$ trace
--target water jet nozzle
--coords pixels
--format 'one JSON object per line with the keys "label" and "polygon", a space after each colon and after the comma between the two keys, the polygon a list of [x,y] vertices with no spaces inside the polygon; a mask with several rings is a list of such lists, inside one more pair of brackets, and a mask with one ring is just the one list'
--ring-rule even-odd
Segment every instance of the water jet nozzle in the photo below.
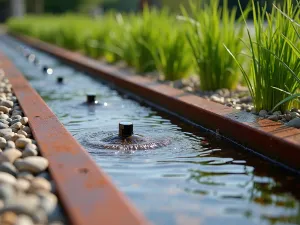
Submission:
{"label": "water jet nozzle", "polygon": [[87,103],[92,104],[96,103],[96,95],[94,94],[87,94]]}
{"label": "water jet nozzle", "polygon": [[125,138],[129,137],[133,135],[133,123],[131,122],[120,122],[119,125],[119,135],[121,138]]}
{"label": "water jet nozzle", "polygon": [[59,84],[63,83],[63,79],[64,81],[63,77],[57,77],[57,83],[61,83]]}

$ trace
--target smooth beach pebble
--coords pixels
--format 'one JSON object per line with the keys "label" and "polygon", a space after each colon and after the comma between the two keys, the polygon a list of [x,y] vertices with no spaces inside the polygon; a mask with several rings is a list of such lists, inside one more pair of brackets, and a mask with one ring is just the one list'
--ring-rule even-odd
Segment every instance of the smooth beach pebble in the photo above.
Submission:
{"label": "smooth beach pebble", "polygon": [[19,132],[17,131],[21,129],[19,128],[23,125],[19,122],[18,122],[14,124],[9,127],[13,130],[12,131],[16,133],[17,132]]}
{"label": "smooth beach pebble", "polygon": [[10,133],[6,133],[3,137],[6,141],[9,141],[14,139],[15,133],[13,132],[8,132]]}
{"label": "smooth beach pebble", "polygon": [[37,146],[35,144],[31,143],[30,143],[25,146],[25,150],[29,149],[32,150],[37,150]]}
{"label": "smooth beach pebble", "polygon": [[14,176],[16,176],[18,171],[17,170],[16,168],[12,163],[8,162],[4,162],[0,164],[0,170],[1,172],[5,172],[10,174]]}
{"label": "smooth beach pebble", "polygon": [[22,152],[16,149],[6,149],[5,151],[0,154],[2,154],[7,158],[9,162],[14,163],[14,161],[22,156]]}
{"label": "smooth beach pebble", "polygon": [[25,148],[26,145],[32,143],[31,139],[25,138],[20,138],[18,139],[17,139],[15,143],[17,148]]}
{"label": "smooth beach pebble", "polygon": [[0,111],[6,114],[8,114],[10,110],[8,110],[10,109],[5,106],[0,106]]}
{"label": "smooth beach pebble", "polygon": [[3,106],[7,107],[8,108],[12,108],[14,104],[13,101],[8,100],[5,100],[1,101],[0,105]]}
{"label": "smooth beach pebble", "polygon": [[300,118],[295,118],[293,119],[286,124],[286,125],[291,127],[300,128]]}
{"label": "smooth beach pebble", "polygon": [[29,181],[26,179],[22,178],[18,178],[15,185],[17,189],[25,192],[29,190],[30,186],[30,181]]}
{"label": "smooth beach pebble", "polygon": [[14,133],[14,136],[10,139],[15,142],[20,138],[26,138],[24,135],[20,134]]}
{"label": "smooth beach pebble", "polygon": [[279,118],[278,115],[272,115],[267,118],[273,121],[278,121]]}
{"label": "smooth beach pebble", "polygon": [[15,148],[16,147],[14,142],[10,140],[8,142],[7,140],[6,147],[7,148]]}
{"label": "smooth beach pebble", "polygon": [[22,153],[22,158],[25,158],[31,156],[37,156],[38,154],[37,150],[35,149],[25,148],[25,149]]}
{"label": "smooth beach pebble", "polygon": [[26,125],[28,122],[28,118],[26,117],[21,117],[23,118],[19,121],[24,125]]}
{"label": "smooth beach pebble", "polygon": [[0,137],[0,148],[3,149],[6,147],[6,143],[7,143],[5,139],[2,137]]}
{"label": "smooth beach pebble", "polygon": [[0,183],[5,183],[13,185],[16,183],[16,178],[12,175],[8,173],[4,172],[0,172]]}
{"label": "smooth beach pebble", "polygon": [[35,192],[41,190],[48,191],[49,193],[51,189],[51,185],[49,181],[42,177],[37,177],[33,179],[31,183],[30,190],[30,191],[34,193]]}
{"label": "smooth beach pebble", "polygon": [[265,110],[261,110],[259,113],[260,118],[261,117],[264,117],[268,115],[268,112]]}
{"label": "smooth beach pebble", "polygon": [[31,218],[32,217],[30,217],[26,215],[19,215],[14,225],[34,225],[34,223]]}
{"label": "smooth beach pebble", "polygon": [[41,204],[40,205],[46,212],[48,214],[52,213],[55,209],[57,207],[58,201],[57,197],[53,194],[46,191],[42,191],[40,190],[35,193],[40,199]]}
{"label": "smooth beach pebble", "polygon": [[39,173],[47,169],[48,165],[48,160],[42,157],[38,156],[31,156],[23,159],[19,159],[15,161],[15,165],[18,170],[21,171],[26,171],[31,172],[35,174]]}
{"label": "smooth beach pebble", "polygon": [[13,129],[11,130],[16,129],[21,129],[19,128],[23,125],[22,124],[21,122],[16,122],[14,123],[9,127]]}
{"label": "smooth beach pebble", "polygon": [[23,130],[20,130],[16,133],[22,135],[25,137],[27,137],[28,134]]}
{"label": "smooth beach pebble", "polygon": [[6,134],[11,133],[12,133],[12,129],[11,128],[7,128],[5,129],[0,129],[0,137],[4,137]]}
{"label": "smooth beach pebble", "polygon": [[17,206],[21,207],[29,212],[34,213],[37,209],[39,205],[39,198],[35,195],[31,194],[19,193],[15,198],[13,205],[17,205]]}

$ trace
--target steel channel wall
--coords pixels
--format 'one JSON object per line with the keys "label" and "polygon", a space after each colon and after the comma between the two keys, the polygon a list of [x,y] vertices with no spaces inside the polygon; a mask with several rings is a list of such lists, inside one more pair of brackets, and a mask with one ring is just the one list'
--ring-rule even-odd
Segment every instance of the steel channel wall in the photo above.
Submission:
{"label": "steel channel wall", "polygon": [[258,153],[287,166],[295,170],[300,171],[300,130],[282,125],[281,123],[259,118],[250,113],[243,112],[202,98],[171,87],[169,86],[157,83],[150,79],[135,75],[129,75],[119,70],[115,67],[82,55],[30,37],[21,35],[10,34],[19,40],[33,47],[53,55],[65,62],[99,77],[140,96],[144,98],[194,122],[200,124],[236,141],[241,144],[252,149]]}
{"label": "steel channel wall", "polygon": [[15,94],[25,114],[29,119],[29,124],[32,130],[34,137],[37,141],[41,154],[49,160],[49,170],[56,184],[58,194],[71,223],[75,225],[140,225],[149,224],[143,217],[131,204],[124,195],[119,192],[108,177],[96,164],[91,158],[86,151],[72,136],[64,127],[34,89],[30,85],[24,77],[9,60],[4,54],[0,52],[0,68],[3,69],[13,88]]}

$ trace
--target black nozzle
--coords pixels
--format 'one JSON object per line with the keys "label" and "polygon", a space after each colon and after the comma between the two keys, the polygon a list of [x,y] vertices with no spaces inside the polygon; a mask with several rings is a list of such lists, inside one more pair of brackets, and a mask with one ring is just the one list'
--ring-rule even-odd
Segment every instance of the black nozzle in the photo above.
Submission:
{"label": "black nozzle", "polygon": [[48,69],[48,67],[47,66],[43,66],[42,68],[43,72],[45,72],[46,73]]}
{"label": "black nozzle", "polygon": [[119,125],[119,135],[121,138],[125,138],[129,137],[133,135],[133,123],[131,122],[120,122]]}
{"label": "black nozzle", "polygon": [[87,94],[87,103],[92,104],[94,104],[96,101],[96,95],[94,94]]}
{"label": "black nozzle", "polygon": [[59,84],[63,83],[64,80],[63,77],[57,77],[57,83],[61,83]]}

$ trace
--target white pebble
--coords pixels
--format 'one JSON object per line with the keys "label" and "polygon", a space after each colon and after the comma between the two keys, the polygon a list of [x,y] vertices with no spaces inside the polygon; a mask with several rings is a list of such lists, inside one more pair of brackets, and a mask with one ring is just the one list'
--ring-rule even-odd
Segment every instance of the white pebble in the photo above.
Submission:
{"label": "white pebble", "polygon": [[22,155],[21,151],[20,151],[16,149],[6,149],[5,151],[0,153],[0,156],[3,155],[2,158],[5,161],[9,160],[8,161],[8,162],[13,163],[14,163],[14,161],[22,156]]}
{"label": "white pebble", "polygon": [[45,158],[38,156],[31,156],[23,159],[19,159],[15,161],[15,165],[18,170],[21,171],[27,171],[32,173],[37,174],[42,172],[48,168],[48,160]]}
{"label": "white pebble", "polygon": [[16,144],[15,142],[17,148],[24,148],[27,144],[32,143],[31,139],[25,138],[20,138],[16,140]]}
{"label": "white pebble", "polygon": [[10,174],[9,174],[5,172],[0,172],[0,183],[5,183],[13,185],[16,183],[16,178]]}
{"label": "white pebble", "polygon": [[23,125],[26,125],[28,122],[28,118],[27,117],[23,117],[20,121]]}

